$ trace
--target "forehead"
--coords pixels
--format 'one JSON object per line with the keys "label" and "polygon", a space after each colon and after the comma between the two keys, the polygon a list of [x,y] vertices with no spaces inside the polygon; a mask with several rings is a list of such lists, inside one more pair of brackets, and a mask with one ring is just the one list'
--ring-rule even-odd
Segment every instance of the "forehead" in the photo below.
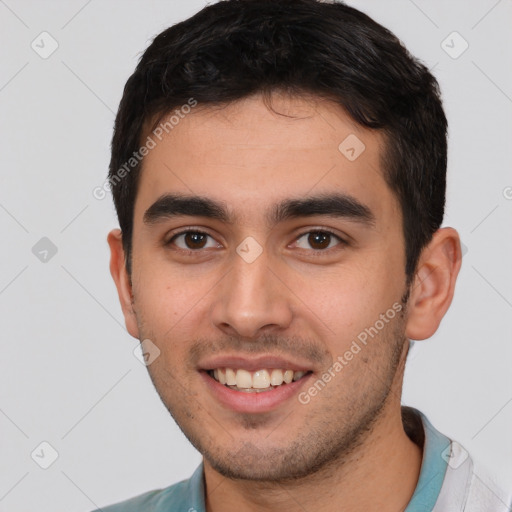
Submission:
{"label": "forehead", "polygon": [[[375,214],[391,214],[396,208],[396,200],[383,179],[380,161],[383,148],[383,138],[378,132],[365,129],[355,123],[342,108],[332,102],[313,97],[273,96],[270,110],[259,94],[222,107],[196,108],[187,113],[176,116],[166,130],[147,132],[144,139],[148,136],[155,140],[155,145],[144,158],[135,208],[135,219],[141,218],[145,210],[163,194],[172,193],[209,197],[225,204],[239,221],[250,222],[262,215],[268,220],[269,207],[286,198],[301,198],[311,195],[341,193],[351,196],[370,206]],[[170,118],[164,117],[161,126]]]}

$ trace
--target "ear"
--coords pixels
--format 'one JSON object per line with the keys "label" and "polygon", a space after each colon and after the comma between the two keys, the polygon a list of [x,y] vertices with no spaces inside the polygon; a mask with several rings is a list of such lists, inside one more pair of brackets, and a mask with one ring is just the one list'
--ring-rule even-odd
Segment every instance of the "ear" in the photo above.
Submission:
{"label": "ear", "polygon": [[126,270],[125,259],[125,255],[122,243],[122,233],[120,229],[114,229],[108,234],[107,241],[110,247],[111,258],[110,259],[110,271],[116,286],[127,329],[132,336],[139,339],[139,332],[134,309],[132,287],[129,276]]}
{"label": "ear", "polygon": [[443,317],[451,304],[454,292],[456,280],[460,269],[462,256],[459,236],[456,230],[452,228],[442,228],[435,232],[431,241],[422,251],[413,283],[411,287],[410,296],[408,304],[408,315],[405,335],[410,339],[419,340],[431,337],[437,330]]}

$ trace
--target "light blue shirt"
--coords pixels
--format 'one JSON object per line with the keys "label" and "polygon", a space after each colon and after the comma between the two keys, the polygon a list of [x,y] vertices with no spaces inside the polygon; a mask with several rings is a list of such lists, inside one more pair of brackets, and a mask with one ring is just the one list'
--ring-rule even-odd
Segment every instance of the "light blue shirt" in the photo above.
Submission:
{"label": "light blue shirt", "polygon": [[[424,439],[423,456],[418,483],[405,512],[509,512],[512,502],[511,498],[490,490],[491,486],[482,484],[482,479],[474,473],[471,459],[465,450],[457,443],[449,439],[434,428],[423,413],[408,406],[407,410],[415,416],[418,424],[423,426]],[[103,512],[205,512],[203,465],[202,462],[190,478],[160,490],[151,491],[117,504],[102,508]],[[416,432],[416,437],[422,437],[422,432]]]}

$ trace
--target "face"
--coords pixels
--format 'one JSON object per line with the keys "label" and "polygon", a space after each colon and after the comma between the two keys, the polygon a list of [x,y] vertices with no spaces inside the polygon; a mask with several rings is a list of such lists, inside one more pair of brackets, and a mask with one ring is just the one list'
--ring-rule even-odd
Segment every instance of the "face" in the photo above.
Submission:
{"label": "face", "polygon": [[272,106],[282,116],[269,110],[258,95],[219,109],[195,109],[185,117],[145,156],[134,212],[132,283],[134,321],[127,320],[131,334],[158,347],[160,354],[147,368],[161,399],[188,438],[205,457],[205,463],[227,476],[257,480],[277,480],[305,476],[348,454],[372,428],[392,400],[400,377],[405,325],[401,301],[405,291],[405,252],[399,203],[384,181],[380,161],[383,145],[380,135],[357,126],[339,106],[317,99],[274,95]]}

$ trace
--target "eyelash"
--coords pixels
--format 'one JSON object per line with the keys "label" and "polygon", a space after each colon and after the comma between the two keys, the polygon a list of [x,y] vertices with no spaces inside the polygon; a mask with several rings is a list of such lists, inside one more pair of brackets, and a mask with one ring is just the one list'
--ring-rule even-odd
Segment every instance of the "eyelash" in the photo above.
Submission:
{"label": "eyelash", "polygon": [[[348,242],[332,231],[323,227],[322,229],[311,229],[300,234],[295,238],[294,243],[300,239],[305,235],[313,233],[327,234],[337,239],[339,243],[335,246],[327,249],[315,249],[305,250],[309,253],[312,253],[316,255],[320,255],[329,253],[334,249],[335,251],[338,246],[349,246]],[[191,234],[197,234],[209,236],[210,238],[214,239],[214,237],[208,233],[198,229],[188,228],[173,234],[169,240],[163,245],[167,246],[171,245],[174,240],[181,235]],[[178,247],[177,250],[185,255],[192,255],[196,256],[202,252],[201,248],[193,250],[191,249],[186,250]]]}

